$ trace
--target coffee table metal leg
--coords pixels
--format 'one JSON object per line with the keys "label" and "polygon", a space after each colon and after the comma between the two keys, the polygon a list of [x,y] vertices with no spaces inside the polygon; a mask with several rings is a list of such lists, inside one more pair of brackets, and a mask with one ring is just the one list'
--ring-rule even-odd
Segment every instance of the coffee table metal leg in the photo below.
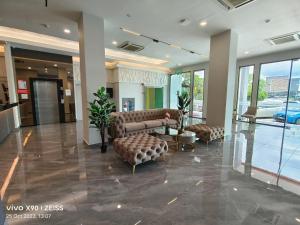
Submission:
{"label": "coffee table metal leg", "polygon": [[133,176],[135,173],[135,167],[137,166],[133,165],[132,170],[132,172]]}

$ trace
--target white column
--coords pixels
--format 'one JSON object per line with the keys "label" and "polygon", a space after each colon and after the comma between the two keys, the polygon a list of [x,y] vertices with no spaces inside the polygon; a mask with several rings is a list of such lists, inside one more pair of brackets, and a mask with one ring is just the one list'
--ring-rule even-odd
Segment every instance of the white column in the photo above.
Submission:
{"label": "white column", "polygon": [[208,84],[207,111],[207,125],[212,126],[220,126],[224,127],[225,131],[225,136],[231,136],[232,119],[234,98],[234,93],[236,70],[237,48],[237,44],[238,38],[237,34],[230,30],[228,30],[217,35],[211,36],[209,69]]}
{"label": "white column", "polygon": [[103,18],[102,18],[84,13],[82,13],[79,23],[79,27],[80,39],[79,43],[80,55],[81,87],[82,99],[83,129],[83,138],[85,142],[89,145],[100,143],[100,134],[98,130],[94,128],[90,128],[89,120],[88,103],[94,99],[93,93],[97,91],[98,88],[102,86],[106,86],[105,59],[104,36],[104,22]]}
{"label": "white column", "polygon": [[[9,99],[10,103],[14,103],[18,102],[17,89],[16,77],[15,70],[14,62],[11,53],[11,47],[9,43],[6,43],[4,47],[5,49],[5,58],[6,72],[8,85],[9,93]],[[15,128],[19,128],[20,126],[20,117],[19,106],[15,107],[13,107],[14,119],[15,124]]]}
{"label": "white column", "polygon": [[73,64],[73,71],[74,89],[74,93],[75,109],[76,119],[77,121],[81,121],[82,119],[82,100],[81,89],[80,70],[80,64],[79,57],[74,57],[72,58]]}

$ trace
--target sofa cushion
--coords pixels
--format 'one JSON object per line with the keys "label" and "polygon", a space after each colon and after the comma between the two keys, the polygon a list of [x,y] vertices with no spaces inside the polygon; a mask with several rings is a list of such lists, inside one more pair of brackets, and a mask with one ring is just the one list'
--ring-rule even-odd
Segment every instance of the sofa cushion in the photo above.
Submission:
{"label": "sofa cushion", "polygon": [[177,121],[173,119],[169,119],[167,123],[169,124],[167,125],[177,125]]}
{"label": "sofa cushion", "polygon": [[145,125],[147,129],[152,128],[154,128],[162,126],[162,121],[158,120],[150,120],[146,121],[143,121],[143,122]]}
{"label": "sofa cushion", "polygon": [[158,119],[158,121],[161,121],[163,127],[164,126],[165,126],[167,122],[167,120],[165,119]]}
{"label": "sofa cushion", "polygon": [[130,123],[125,123],[125,128],[126,132],[136,131],[137,130],[141,130],[146,128],[144,123],[143,122],[135,123],[137,122],[134,122]]}

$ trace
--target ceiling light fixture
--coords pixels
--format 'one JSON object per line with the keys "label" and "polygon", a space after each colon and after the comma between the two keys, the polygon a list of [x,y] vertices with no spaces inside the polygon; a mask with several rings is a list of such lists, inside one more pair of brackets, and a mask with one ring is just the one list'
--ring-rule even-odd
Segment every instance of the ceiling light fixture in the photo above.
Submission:
{"label": "ceiling light fixture", "polygon": [[112,41],[113,46],[114,45],[117,45],[119,43],[116,41]]}
{"label": "ceiling light fixture", "polygon": [[245,51],[244,54],[248,55],[249,53],[249,51]]}
{"label": "ceiling light fixture", "polygon": [[138,36],[140,36],[142,35],[138,33],[127,29],[121,27],[120,29],[125,32]]}
{"label": "ceiling light fixture", "polygon": [[58,65],[56,64],[52,65],[55,67],[58,67]]}
{"label": "ceiling light fixture", "polygon": [[120,29],[123,31],[134,35],[143,37],[151,40],[156,43],[159,43],[167,45],[175,48],[180,49],[182,50],[193,54],[201,55],[203,54],[197,53],[195,52],[181,47],[167,42],[165,41],[160,40],[156,38],[151,37],[146,35],[137,33],[135,32],[121,27]]}
{"label": "ceiling light fixture", "polygon": [[117,207],[118,209],[122,208],[122,205],[118,204]]}
{"label": "ceiling light fixture", "polygon": [[170,58],[170,55],[166,54],[165,56],[166,58]]}
{"label": "ceiling light fixture", "polygon": [[69,34],[71,33],[70,29],[65,28],[64,31],[64,33]]}
{"label": "ceiling light fixture", "polygon": [[169,45],[174,48],[181,49],[181,47],[177,45],[171,44]]}
{"label": "ceiling light fixture", "polygon": [[201,27],[203,27],[207,26],[207,21],[201,21],[200,24]]}
{"label": "ceiling light fixture", "polygon": [[32,69],[29,65],[28,69],[31,70]]}
{"label": "ceiling light fixture", "polygon": [[297,218],[296,216],[295,220],[299,223],[300,223],[300,218]]}

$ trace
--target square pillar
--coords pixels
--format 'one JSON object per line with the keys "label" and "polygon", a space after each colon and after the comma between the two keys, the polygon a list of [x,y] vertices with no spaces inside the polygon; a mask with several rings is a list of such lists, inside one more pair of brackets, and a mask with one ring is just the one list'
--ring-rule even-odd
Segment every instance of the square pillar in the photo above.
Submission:
{"label": "square pillar", "polygon": [[[4,47],[5,51],[4,53],[5,65],[6,72],[8,85],[9,98],[9,102],[12,103],[17,103],[18,101],[17,88],[18,88],[17,85],[15,69],[14,61],[11,52],[11,47],[10,43],[6,43]],[[19,106],[15,106],[17,107],[13,107],[13,112],[14,118],[15,128],[19,128],[21,123],[20,115]]]}
{"label": "square pillar", "polygon": [[209,74],[208,79],[207,116],[206,114],[207,121],[207,125],[212,126],[219,126],[224,127],[225,131],[225,136],[231,136],[232,119],[234,104],[235,82],[236,71],[237,51],[237,46],[238,38],[237,34],[230,30],[217,34],[211,37],[210,48]]}
{"label": "square pillar", "polygon": [[83,138],[85,142],[89,145],[100,143],[100,132],[95,128],[90,128],[89,119],[89,112],[88,110],[89,104],[94,98],[93,93],[95,93],[99,87],[103,86],[106,87],[105,57],[104,38],[104,22],[103,18],[102,18],[84,13],[82,13],[79,22],[79,27],[80,39],[79,43],[80,57],[80,72],[81,82],[82,104],[83,133]]}

